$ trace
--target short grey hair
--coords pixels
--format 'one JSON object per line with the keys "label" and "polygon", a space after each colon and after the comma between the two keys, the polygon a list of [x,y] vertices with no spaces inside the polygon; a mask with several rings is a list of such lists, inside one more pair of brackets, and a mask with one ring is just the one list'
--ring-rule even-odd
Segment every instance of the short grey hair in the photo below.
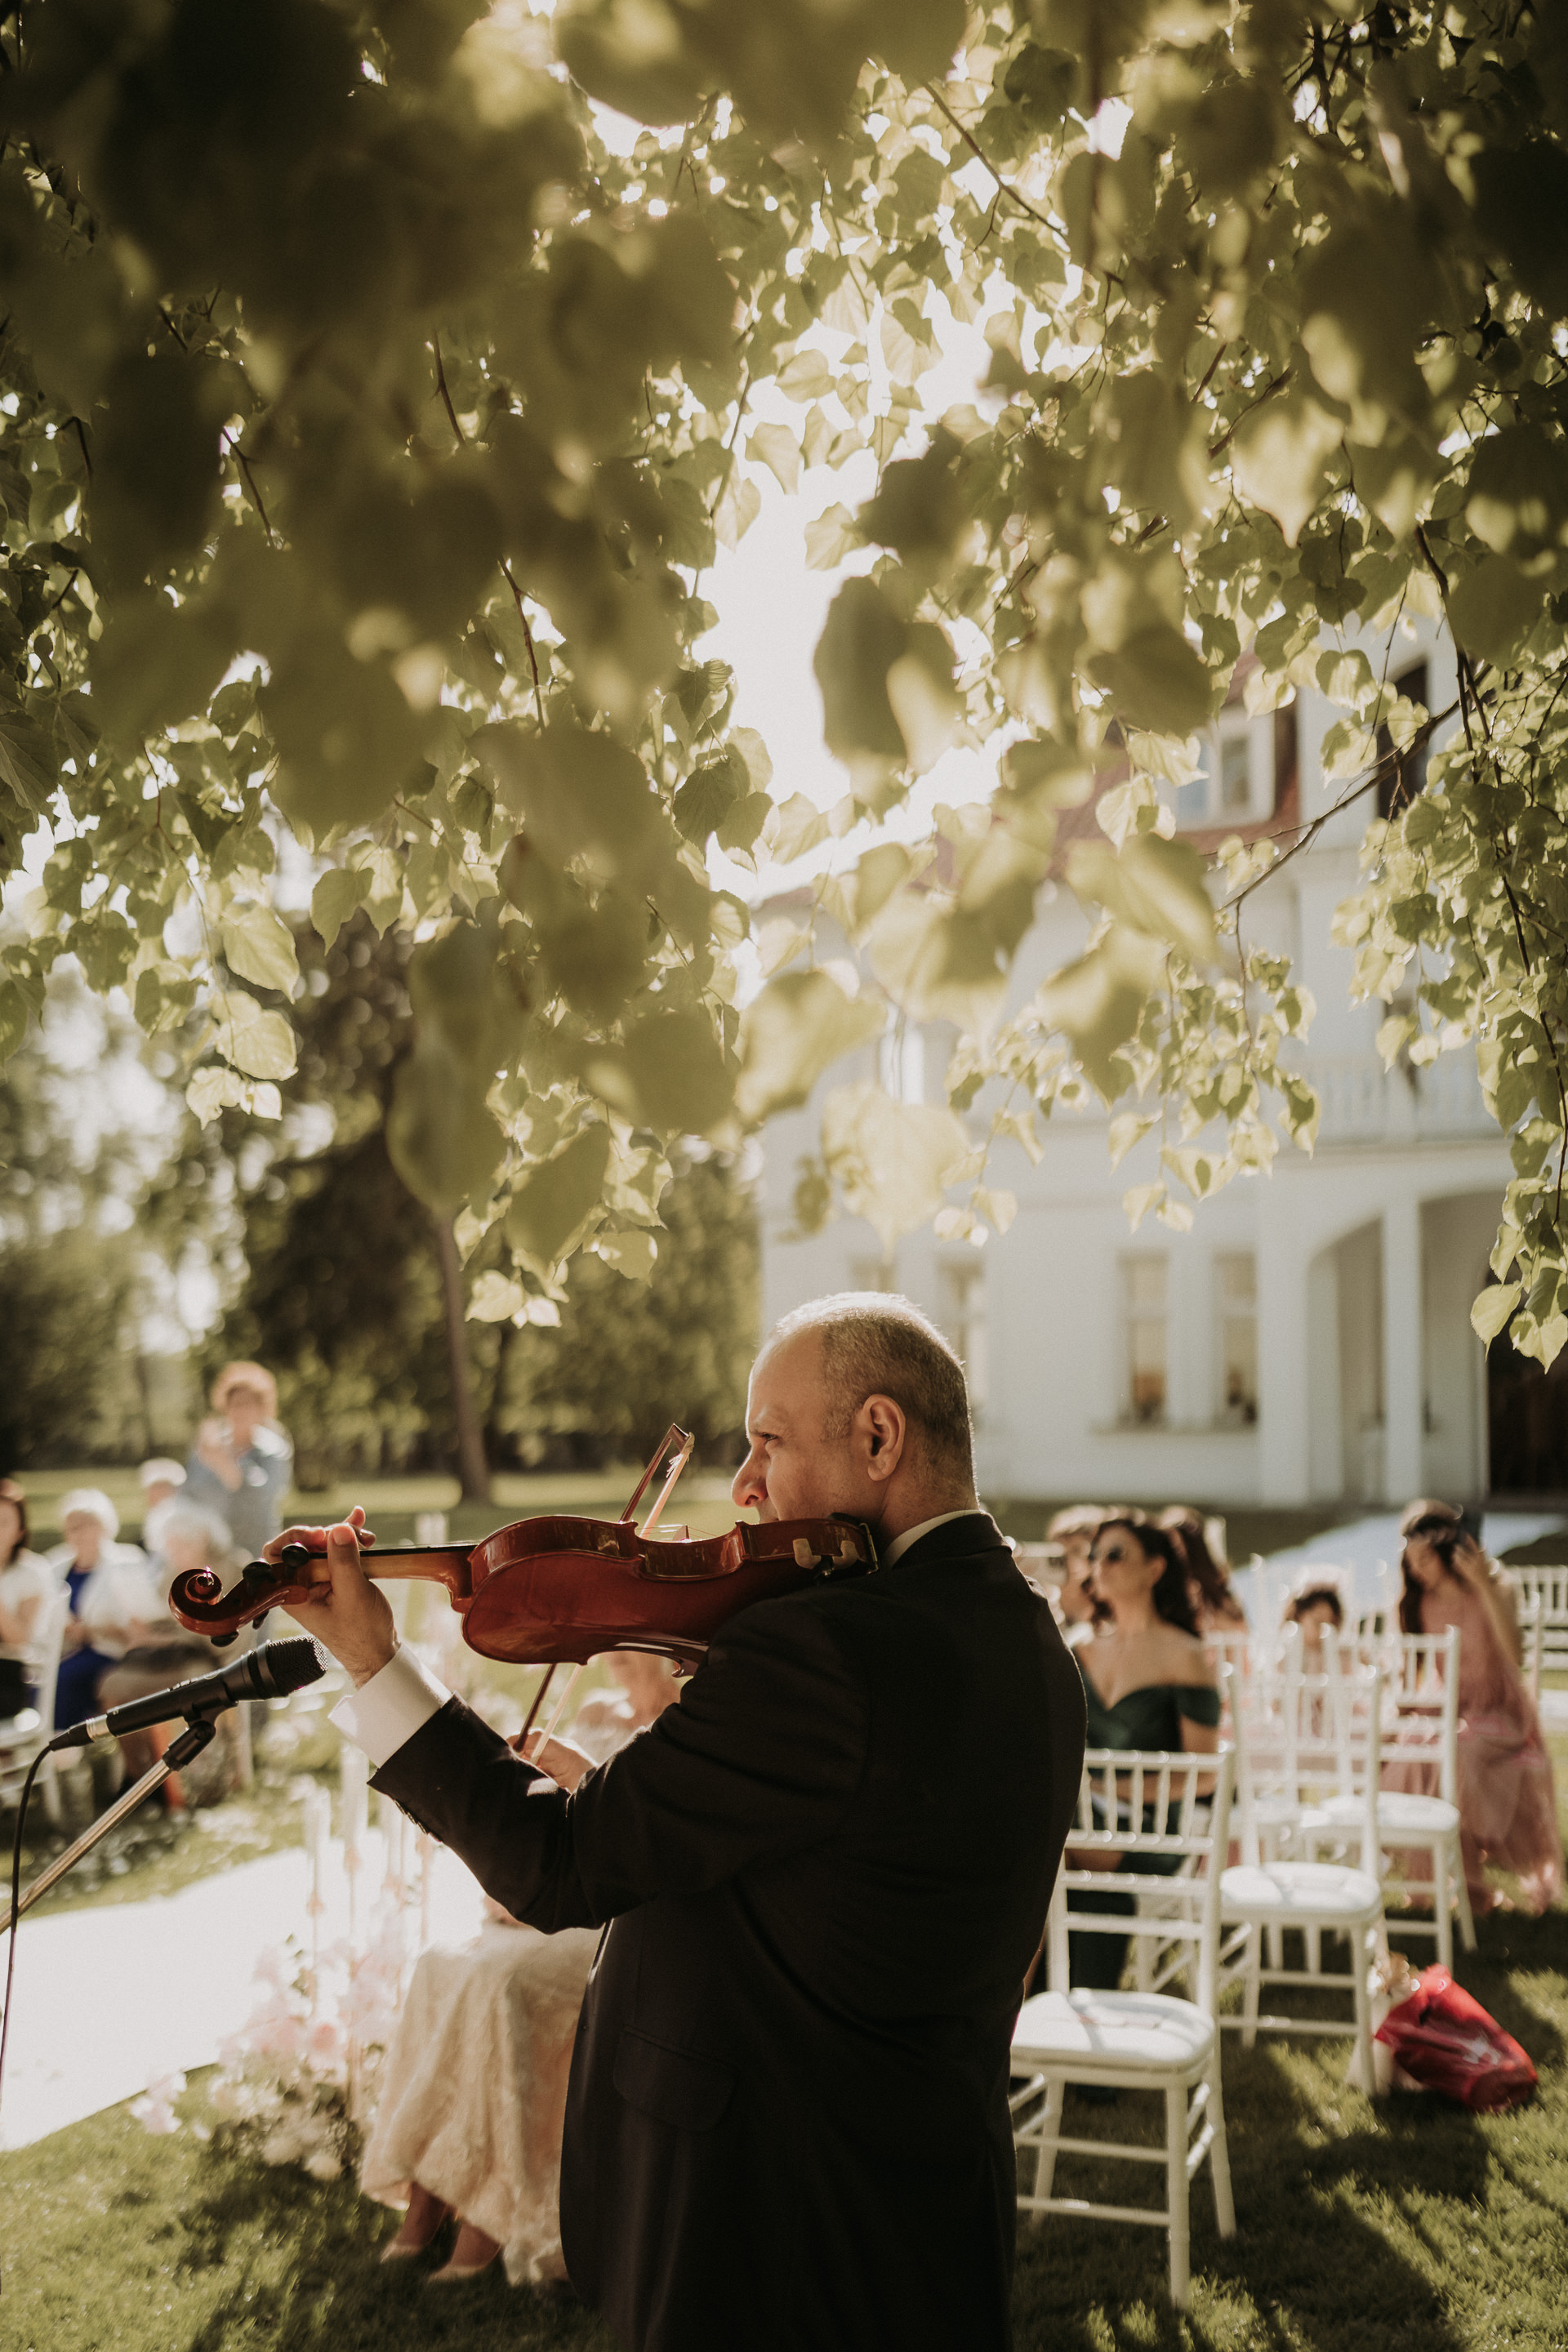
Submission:
{"label": "short grey hair", "polygon": [[234,1556],[233,1538],[226,1522],[215,1513],[184,1498],[171,1507],[162,1525],[161,1543],[165,1546],[171,1538],[199,1541],[206,1550],[210,1565],[220,1568],[226,1566]]}
{"label": "short grey hair", "polygon": [[882,1394],[896,1402],[922,1439],[934,1465],[973,1482],[973,1428],[963,1365],[951,1344],[921,1309],[906,1297],[874,1291],[835,1294],[809,1302],[782,1318],[766,1339],[765,1349],[811,1331],[820,1336],[828,1395],[827,1433],[835,1437],[846,1435],[854,1414],[870,1395]]}

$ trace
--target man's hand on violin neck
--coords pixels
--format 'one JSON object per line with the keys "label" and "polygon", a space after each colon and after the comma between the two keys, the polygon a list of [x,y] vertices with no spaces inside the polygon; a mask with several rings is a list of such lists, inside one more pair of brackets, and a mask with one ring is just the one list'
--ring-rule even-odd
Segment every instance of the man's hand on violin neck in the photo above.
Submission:
{"label": "man's hand on violin neck", "polygon": [[320,1643],[347,1671],[358,1687],[385,1666],[399,1646],[395,1622],[387,1599],[363,1572],[357,1536],[364,1522],[364,1511],[356,1506],[344,1520],[330,1528],[296,1526],[284,1530],[265,1547],[263,1556],[276,1565],[286,1545],[300,1544],[324,1557],[325,1573],[308,1599],[294,1603],[288,1612],[305,1633]]}

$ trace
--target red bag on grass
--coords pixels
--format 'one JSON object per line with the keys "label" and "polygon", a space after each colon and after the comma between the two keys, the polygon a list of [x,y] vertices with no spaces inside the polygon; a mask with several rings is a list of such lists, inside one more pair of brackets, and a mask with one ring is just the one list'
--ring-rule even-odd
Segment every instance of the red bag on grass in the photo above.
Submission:
{"label": "red bag on grass", "polygon": [[1537,2073],[1524,2051],[1441,1966],[1425,1969],[1415,1979],[1415,1990],[1389,2012],[1373,2038],[1390,2049],[1396,2067],[1413,2084],[1445,2095],[1479,2112],[1505,2109],[1526,2101],[1537,2086]]}

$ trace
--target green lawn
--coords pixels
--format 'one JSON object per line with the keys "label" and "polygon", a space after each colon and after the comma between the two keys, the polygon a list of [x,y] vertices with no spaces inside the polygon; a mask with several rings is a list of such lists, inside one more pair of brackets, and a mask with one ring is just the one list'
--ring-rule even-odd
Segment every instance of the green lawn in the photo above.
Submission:
{"label": "green lawn", "polygon": [[[1568,2335],[1568,1909],[1537,1921],[1511,1914],[1480,1923],[1480,1951],[1460,1963],[1463,1981],[1532,2055],[1542,2079],[1536,2101],[1512,2116],[1476,2117],[1431,2098],[1399,2096],[1374,2105],[1342,2085],[1348,2044],[1263,2042],[1250,2054],[1226,2037],[1224,2078],[1240,2232],[1223,2246],[1215,2234],[1206,2178],[1194,2190],[1193,2310],[1178,2320],[1164,2297],[1165,2244],[1159,2231],[1056,2220],[1022,2229],[1015,2299],[1019,2352],[1563,2352]],[[266,2168],[185,2133],[154,2140],[117,2108],[0,2159],[0,2352],[609,2352],[610,2336],[592,2317],[492,2282],[430,2293],[376,2261],[393,2219],[342,2182],[322,2188],[297,2171]],[[110,1902],[170,1890],[223,1860],[241,1860],[300,1834],[289,1779],[318,1758],[311,1748],[172,1840],[156,1827],[95,1885],[68,1885],[55,1900]],[[1075,2111],[1079,2136],[1133,2137],[1150,2101]],[[1126,2173],[1062,2160],[1060,2189],[1138,2201]],[[372,1497],[381,1524],[395,1536],[411,1506],[405,1486]],[[602,1497],[578,1485],[548,1503],[612,1510],[610,1480]],[[530,1676],[485,1666],[485,1678],[524,1696]],[[1552,1738],[1561,1796],[1568,1799],[1568,1738]],[[721,1516],[722,1482],[704,1480],[701,1509]],[[205,2104],[199,2080],[183,2107],[199,2124]],[[416,1623],[437,1597],[410,1591]],[[547,1506],[531,1481],[528,1507]]]}
{"label": "green lawn", "polygon": [[[1194,2192],[1194,2307],[1179,2320],[1164,2298],[1164,2242],[1158,2231],[1054,2220],[1022,2231],[1015,2304],[1021,2352],[1495,2352],[1493,2347],[1561,2347],[1568,2290],[1568,1912],[1486,1923],[1465,1980],[1534,2056],[1543,2081],[1535,2103],[1516,2114],[1483,2119],[1425,2096],[1371,2103],[1342,2086],[1347,2045],[1262,2043],[1249,2055],[1226,2036],[1224,2076],[1240,2231],[1225,2246],[1215,2238],[1206,2180]],[[376,2261],[393,2219],[342,2182],[321,2188],[297,2171],[260,2168],[181,2136],[153,2140],[117,2109],[0,2159],[5,2285],[0,2306],[0,2352],[354,2352],[606,2350],[611,2339],[593,2318],[487,2280],[458,2290],[425,2290]],[[1072,2118],[1083,2136],[1131,2136],[1142,2101],[1079,2112]],[[194,2119],[204,2111],[199,2088],[184,2104]],[[1065,2159],[1058,2181],[1075,2188]]]}

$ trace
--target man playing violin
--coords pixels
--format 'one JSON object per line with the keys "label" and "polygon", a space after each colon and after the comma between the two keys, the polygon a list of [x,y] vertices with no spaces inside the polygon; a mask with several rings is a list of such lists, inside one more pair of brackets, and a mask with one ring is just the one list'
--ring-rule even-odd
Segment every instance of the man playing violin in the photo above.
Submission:
{"label": "man playing violin", "polygon": [[357,1511],[333,1529],[292,1529],[276,1541],[326,1542],[331,1580],[293,1613],[345,1666],[356,1685],[334,1718],[375,1763],[374,1783],[463,1857],[493,1897],[537,1928],[605,1927],[580,2021],[568,2098],[562,2182],[563,2243],[574,2286],[637,2352],[1006,2352],[1015,2207],[1007,2095],[1010,2031],[1041,1932],[1080,1775],[1086,1709],[1078,1671],[974,1491],[968,1398],[958,1358],[916,1307],[880,1293],[824,1298],[785,1318],[765,1341],[749,1384],[747,1456],[731,1491],[763,1520],[847,1515],[873,1528],[879,1566],[747,1608],[725,1623],[679,1706],[585,1777],[536,1739],[525,1762],[399,1646],[388,1604],[361,1567]]}

